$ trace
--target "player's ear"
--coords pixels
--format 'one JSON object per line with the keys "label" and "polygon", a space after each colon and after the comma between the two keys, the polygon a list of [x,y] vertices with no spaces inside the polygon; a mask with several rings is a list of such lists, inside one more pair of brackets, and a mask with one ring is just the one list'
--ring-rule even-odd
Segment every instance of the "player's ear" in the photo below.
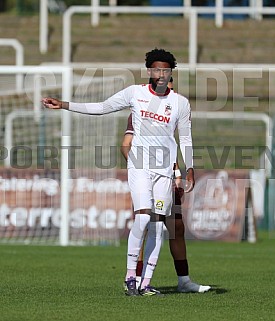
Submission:
{"label": "player's ear", "polygon": [[151,77],[151,68],[147,68],[147,73],[148,77]]}

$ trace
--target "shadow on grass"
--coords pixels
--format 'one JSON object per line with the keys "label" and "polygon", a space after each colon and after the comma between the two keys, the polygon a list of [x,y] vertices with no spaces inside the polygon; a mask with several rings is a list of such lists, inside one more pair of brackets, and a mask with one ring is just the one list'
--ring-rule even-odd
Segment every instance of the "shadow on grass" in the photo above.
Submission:
{"label": "shadow on grass", "polygon": [[[193,295],[198,293],[180,293],[177,291],[177,287],[173,286],[166,286],[164,287],[160,287],[156,288],[162,293],[165,294],[176,294],[180,295],[185,294],[189,294]],[[199,293],[200,295],[203,294],[211,293],[214,294],[224,294],[230,291],[228,290],[215,285],[211,285],[211,289],[207,292],[203,293]]]}

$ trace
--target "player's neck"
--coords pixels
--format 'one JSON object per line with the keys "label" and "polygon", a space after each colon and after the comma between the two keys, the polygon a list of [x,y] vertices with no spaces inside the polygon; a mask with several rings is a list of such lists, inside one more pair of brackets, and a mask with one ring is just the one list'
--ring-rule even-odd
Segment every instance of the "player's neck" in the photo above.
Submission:
{"label": "player's neck", "polygon": [[149,83],[150,91],[153,93],[158,96],[163,96],[167,95],[170,91],[171,90],[167,87],[162,87],[154,85],[156,84],[151,83],[150,85]]}

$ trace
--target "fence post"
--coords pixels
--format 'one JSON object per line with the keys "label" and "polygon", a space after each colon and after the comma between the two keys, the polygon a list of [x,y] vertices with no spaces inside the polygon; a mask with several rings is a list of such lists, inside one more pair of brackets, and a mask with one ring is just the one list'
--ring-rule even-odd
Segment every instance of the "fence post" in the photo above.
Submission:
{"label": "fence post", "polygon": [[[114,7],[118,6],[117,5],[117,0],[109,0],[109,6]],[[116,16],[116,13],[110,13],[110,16]]]}
{"label": "fence post", "polygon": [[63,64],[69,64],[71,61],[71,8],[70,8],[66,10],[63,16],[63,32],[62,47],[63,45],[62,52],[62,60]]}
{"label": "fence post", "polygon": [[100,1],[98,0],[91,0],[91,5],[93,9],[91,17],[91,22],[92,26],[96,27],[97,26],[99,25],[100,15],[98,11],[98,7],[100,6]]}
{"label": "fence post", "polygon": [[[61,148],[62,146],[61,155],[61,207],[60,205],[61,211],[60,234],[60,245],[65,246],[69,245],[69,225],[70,203],[70,190],[69,181],[70,177],[69,160],[71,141],[71,112],[62,109],[62,127]],[[72,71],[70,67],[67,67],[62,73],[62,100],[67,101],[71,101],[72,87]]]}
{"label": "fence post", "polygon": [[40,47],[40,52],[42,53],[46,53],[48,49],[48,0],[40,0],[40,42],[39,41]]}
{"label": "fence post", "polygon": [[[184,0],[183,3],[184,8],[188,9],[192,8],[192,5],[191,0]],[[184,17],[187,18],[189,17],[189,12],[187,11],[184,12]]]}
{"label": "fence post", "polygon": [[193,9],[190,10],[189,25],[189,61],[190,69],[191,69],[195,68],[197,61],[197,11]]}
{"label": "fence post", "polygon": [[250,0],[249,3],[250,8],[255,9],[256,7],[257,11],[252,12],[250,15],[251,18],[256,20],[261,21],[262,19],[262,15],[258,10],[261,10],[263,7],[263,0]]}
{"label": "fence post", "polygon": [[215,23],[216,27],[220,28],[221,27],[223,26],[223,0],[216,0],[216,8]]}

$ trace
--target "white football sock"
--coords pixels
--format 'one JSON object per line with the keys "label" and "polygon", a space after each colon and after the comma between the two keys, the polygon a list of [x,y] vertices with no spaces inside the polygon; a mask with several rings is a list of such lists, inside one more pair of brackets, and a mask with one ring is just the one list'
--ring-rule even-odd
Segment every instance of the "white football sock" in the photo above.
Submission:
{"label": "white football sock", "polygon": [[126,279],[127,279],[132,276],[132,277],[136,277],[135,273],[139,254],[142,245],[144,234],[145,231],[150,220],[150,215],[146,214],[137,214],[136,213],[135,218],[133,225],[129,234],[128,241],[127,262],[127,267],[128,273],[127,271]]}
{"label": "white football sock", "polygon": [[142,277],[146,282],[143,282],[142,280],[141,288],[145,287],[145,283],[149,284],[148,283],[148,279],[151,279],[157,263],[161,246],[162,242],[163,222],[150,222],[148,226],[148,233],[146,245],[145,247],[144,266]]}
{"label": "white football sock", "polygon": [[182,285],[186,283],[191,281],[189,276],[178,276],[178,285]]}
{"label": "white football sock", "polygon": [[140,287],[141,283],[141,276],[136,276],[136,288],[138,289]]}
{"label": "white football sock", "polygon": [[178,291],[182,293],[189,293],[193,292],[194,293],[202,293],[207,292],[212,288],[209,286],[201,285],[191,281],[190,277],[188,276],[179,276],[178,279]]}

